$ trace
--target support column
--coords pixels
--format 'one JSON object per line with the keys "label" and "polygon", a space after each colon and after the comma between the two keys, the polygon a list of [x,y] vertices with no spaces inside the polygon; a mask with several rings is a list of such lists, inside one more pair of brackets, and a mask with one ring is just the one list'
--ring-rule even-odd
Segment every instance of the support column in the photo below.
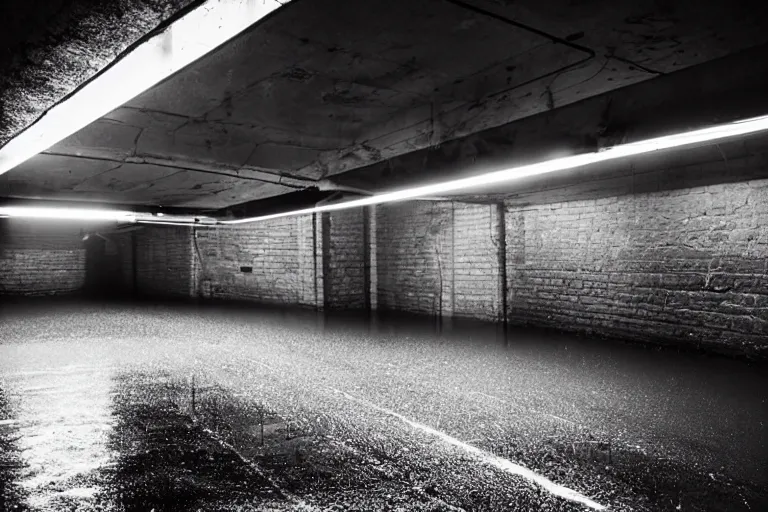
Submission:
{"label": "support column", "polygon": [[456,206],[454,202],[449,202],[448,207],[450,208],[449,227],[445,230],[444,237],[442,241],[438,239],[437,243],[442,245],[441,250],[443,257],[442,267],[443,267],[443,291],[442,309],[439,313],[439,317],[447,319],[449,324],[454,315],[456,299],[455,284],[455,251],[456,229]]}
{"label": "support column", "polygon": [[191,298],[196,299],[199,297],[199,286],[200,268],[201,264],[197,241],[197,228],[193,226],[190,230],[190,248],[189,248],[191,256],[190,275],[190,287],[189,294]]}
{"label": "support column", "polygon": [[507,308],[507,295],[508,291],[507,274],[507,255],[506,232],[506,211],[504,203],[500,202],[495,205],[496,223],[497,231],[498,293],[498,308],[497,317],[506,332],[508,319]]}
{"label": "support column", "polygon": [[367,287],[369,300],[370,310],[375,312],[378,308],[378,277],[377,254],[377,210],[376,206],[369,206],[367,209],[367,217],[366,221],[367,229],[366,243],[367,249],[367,272],[368,280]]}
{"label": "support column", "polygon": [[364,308],[369,314],[372,309],[371,304],[371,258],[370,253],[371,249],[370,238],[370,225],[371,207],[367,206],[363,208],[363,262],[364,267],[363,278],[363,286]]}
{"label": "support column", "polygon": [[300,216],[296,218],[296,226],[298,239],[299,259],[299,280],[298,301],[301,305],[314,308],[317,306],[316,245],[316,238],[315,215]]}
{"label": "support column", "polygon": [[455,312],[456,293],[455,286],[455,243],[456,237],[455,202],[443,203],[433,203],[433,214],[440,218],[433,240],[435,249],[439,275],[439,296],[438,307],[435,313],[438,332],[442,332],[443,328],[451,329]]}
{"label": "support column", "polygon": [[325,298],[327,295],[326,279],[325,279],[328,262],[327,256],[329,252],[329,240],[327,235],[329,230],[329,220],[328,213],[322,213],[318,214],[313,214],[314,244],[315,282],[315,303],[317,310],[325,310]]}

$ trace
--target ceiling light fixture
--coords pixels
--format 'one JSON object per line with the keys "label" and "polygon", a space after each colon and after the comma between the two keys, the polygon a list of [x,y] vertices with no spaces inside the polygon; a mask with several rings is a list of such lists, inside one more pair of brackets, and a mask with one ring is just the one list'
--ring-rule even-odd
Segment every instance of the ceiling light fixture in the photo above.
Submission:
{"label": "ceiling light fixture", "polygon": [[104,221],[132,222],[136,222],[136,214],[129,211],[98,209],[68,208],[64,207],[40,207],[18,206],[0,206],[0,216],[4,216],[12,218],[26,218],[60,220]]}
{"label": "ceiling light fixture", "polygon": [[615,146],[598,151],[569,156],[484,174],[477,176],[379,194],[351,201],[262,216],[232,220],[219,221],[219,224],[231,225],[265,221],[283,217],[333,211],[431,196],[513,181],[522,178],[581,167],[589,165],[673,148],[698,145],[719,140],[768,130],[768,116],[761,116],[697,130],[630,143]]}
{"label": "ceiling light fixture", "polygon": [[72,208],[63,205],[50,207],[44,206],[0,206],[0,217],[61,220],[94,221],[111,221],[134,224],[155,224],[185,226],[200,226],[217,224],[217,220],[211,217],[203,216],[191,216],[171,215],[163,214],[157,217],[151,213],[104,209]]}
{"label": "ceiling light fixture", "polygon": [[672,148],[697,145],[737,136],[750,134],[768,130],[768,116],[762,116],[703,129],[616,146],[599,151],[564,157],[533,164],[516,167],[477,176],[379,194],[350,201],[255,217],[230,220],[219,220],[209,217],[163,216],[162,220],[153,214],[115,210],[56,207],[0,206],[0,217],[12,217],[96,221],[114,221],[131,223],[188,226],[234,225],[265,221],[278,218],[339,210],[433,196],[450,192],[469,190],[478,187],[513,181],[517,179],[619,159]]}
{"label": "ceiling light fixture", "polygon": [[0,149],[0,175],[8,171],[119,107],[221,45],[281,6],[277,0],[258,1],[228,0],[210,0],[177,20],[164,31],[146,41],[64,101],[54,107],[37,121],[15,137]]}

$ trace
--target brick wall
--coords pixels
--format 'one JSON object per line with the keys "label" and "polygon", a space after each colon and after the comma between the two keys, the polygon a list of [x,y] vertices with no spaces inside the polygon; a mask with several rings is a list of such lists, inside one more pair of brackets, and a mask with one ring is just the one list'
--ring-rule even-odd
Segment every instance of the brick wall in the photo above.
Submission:
{"label": "brick wall", "polygon": [[[649,156],[602,168],[573,171],[515,185],[516,194],[504,196],[503,206],[426,200],[377,206],[367,214],[361,209],[282,219],[237,227],[196,229],[149,227],[116,236],[116,249],[122,271],[121,283],[132,281],[134,270],[139,291],[146,294],[196,296],[349,309],[364,308],[368,299],[374,308],[495,320],[503,317],[505,301],[508,321],[654,342],[706,345],[720,351],[749,352],[768,346],[768,153],[766,141],[742,140],[718,146]],[[11,293],[47,293],[77,290],[82,286],[85,255],[76,229],[65,235],[18,230],[12,234],[6,229],[0,260],[0,284]],[[135,244],[136,258],[133,262],[131,244]]]}
{"label": "brick wall", "polygon": [[479,205],[454,203],[453,268],[454,296],[453,315],[491,320],[498,320],[501,313],[499,282],[499,243],[498,216],[494,205]]}
{"label": "brick wall", "polygon": [[[364,219],[362,210],[349,210],[314,216],[290,217],[230,228],[202,229],[197,230],[197,242],[202,262],[198,276],[199,290],[202,296],[225,299],[252,300],[257,302],[343,309],[362,309],[365,305]],[[252,272],[243,272],[240,267],[250,267]]]}
{"label": "brick wall", "polygon": [[[743,150],[751,146],[737,141],[716,151],[710,147],[627,163],[635,171],[645,171],[623,178],[624,169],[616,169],[610,187],[625,187],[613,195],[605,194],[610,188],[580,183],[520,195],[507,203],[507,270],[509,278],[509,315],[512,322],[583,331],[643,341],[708,346],[716,350],[742,353],[765,349],[768,338],[768,179],[749,179],[768,162],[765,153]],[[721,182],[725,174],[733,179],[746,178],[743,182],[711,184],[716,176]]]}
{"label": "brick wall", "polygon": [[477,204],[413,202],[379,206],[375,215],[376,273],[379,308],[490,319],[502,317],[503,290],[507,288],[507,315],[511,322],[670,344],[703,345],[722,352],[753,352],[768,347],[768,141],[762,136],[693,149],[644,156],[615,165],[568,172],[522,183],[521,192],[507,197],[504,208]]}
{"label": "brick wall", "polygon": [[79,227],[62,223],[52,224],[19,220],[0,220],[0,294],[15,295],[43,295],[72,293],[80,290],[85,282],[85,262],[86,258]]}
{"label": "brick wall", "polygon": [[365,247],[366,242],[364,225],[366,221],[363,208],[359,208],[323,214],[327,220],[326,266],[324,271],[326,299],[325,306],[330,309],[362,309],[366,307]]}
{"label": "brick wall", "polygon": [[664,339],[710,344],[736,343],[750,345],[764,343],[768,334],[768,273],[766,269],[768,250],[768,181],[700,187],[675,191],[541,205],[510,209],[509,238],[515,241],[510,249],[509,282],[509,318],[520,322],[586,330],[636,339]]}
{"label": "brick wall", "polygon": [[297,218],[299,271],[300,287],[299,299],[298,304],[303,306],[320,307],[324,304],[324,284],[322,256],[322,245],[321,241],[322,231],[320,215],[309,215]]}
{"label": "brick wall", "polygon": [[367,223],[367,238],[366,242],[367,246],[367,269],[369,297],[369,307],[374,311],[379,309],[378,291],[379,285],[377,267],[378,269],[378,207],[368,207],[368,214],[365,220]]}
{"label": "brick wall", "polygon": [[379,206],[376,212],[376,267],[378,308],[492,320],[497,320],[501,313],[501,299],[499,277],[499,218],[493,205],[422,201]]}
{"label": "brick wall", "polygon": [[0,294],[39,295],[84,292],[89,279],[95,284],[112,293],[129,293],[133,291],[133,266],[132,237],[136,240],[136,284],[139,293],[156,296],[190,296],[193,291],[195,268],[189,228],[146,227],[129,233],[111,234],[107,231],[103,240],[104,252],[96,257],[88,257],[83,239],[83,232],[100,231],[99,226],[15,220],[0,222]]}
{"label": "brick wall", "polygon": [[[213,298],[249,300],[265,303],[315,305],[317,296],[322,301],[322,280],[315,281],[316,265],[322,265],[322,260],[316,261],[314,247],[319,221],[311,216],[303,217],[287,217],[266,222],[226,228],[206,228],[197,230],[197,241],[202,263],[198,277],[201,295]],[[240,267],[251,267],[251,272],[242,272]]]}
{"label": "brick wall", "polygon": [[408,311],[418,313],[437,314],[442,310],[444,314],[450,314],[452,299],[452,263],[451,259],[452,225],[452,208],[450,203],[426,202],[406,202],[377,206],[376,219],[377,300],[379,309]]}

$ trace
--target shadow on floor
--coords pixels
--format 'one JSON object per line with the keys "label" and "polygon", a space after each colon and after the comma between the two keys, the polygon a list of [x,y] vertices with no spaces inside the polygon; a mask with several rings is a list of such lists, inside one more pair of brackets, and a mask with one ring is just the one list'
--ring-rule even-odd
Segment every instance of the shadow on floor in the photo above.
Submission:
{"label": "shadow on floor", "polygon": [[234,453],[219,444],[185,413],[180,405],[181,393],[179,386],[169,381],[162,375],[137,374],[123,374],[116,379],[113,400],[114,427],[110,435],[109,446],[117,455],[111,467],[102,470],[106,481],[104,496],[107,501],[111,501],[109,508],[128,512],[153,510],[174,511],[203,510],[256,510],[269,504],[278,505],[285,500],[266,479],[253,471]]}
{"label": "shadow on floor", "polygon": [[0,511],[26,511],[25,501],[26,493],[18,484],[25,466],[20,456],[20,451],[18,445],[19,434],[15,424],[14,415],[4,389],[0,388]]}

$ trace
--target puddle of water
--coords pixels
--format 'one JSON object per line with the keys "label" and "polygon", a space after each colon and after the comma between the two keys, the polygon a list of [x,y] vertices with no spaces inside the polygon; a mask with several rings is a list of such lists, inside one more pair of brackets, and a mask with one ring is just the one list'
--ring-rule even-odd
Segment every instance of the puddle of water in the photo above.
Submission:
{"label": "puddle of water", "polygon": [[212,439],[180,408],[180,388],[170,382],[159,382],[145,374],[123,374],[116,379],[112,407],[115,423],[109,438],[109,446],[115,454],[111,466],[100,471],[105,483],[103,495],[110,509],[126,511],[162,510],[166,511],[199,510],[255,510],[254,504],[267,508],[279,506],[285,501],[269,483],[254,473],[234,454]]}

